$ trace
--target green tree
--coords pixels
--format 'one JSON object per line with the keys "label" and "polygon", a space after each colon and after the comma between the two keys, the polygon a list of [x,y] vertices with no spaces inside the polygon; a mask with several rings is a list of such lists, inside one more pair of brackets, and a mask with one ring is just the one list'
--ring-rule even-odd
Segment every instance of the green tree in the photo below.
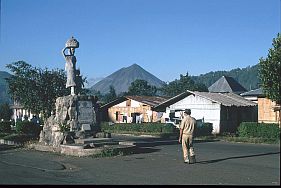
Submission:
{"label": "green tree", "polygon": [[157,91],[157,90],[156,86],[153,86],[149,85],[147,81],[145,80],[137,79],[133,82],[132,82],[128,89],[128,95],[136,95],[151,96],[155,96]]}
{"label": "green tree", "polygon": [[10,120],[13,113],[11,108],[10,110],[10,107],[8,103],[2,103],[4,104],[0,104],[0,120],[2,119],[6,120]]}
{"label": "green tree", "polygon": [[17,100],[25,108],[36,114],[42,113],[45,118],[49,116],[51,111],[55,109],[55,102],[56,98],[62,96],[67,95],[70,91],[65,88],[66,78],[65,71],[57,69],[55,70],[42,69],[34,67],[30,65],[23,61],[19,61],[5,66],[10,69],[13,74],[7,81],[9,85],[9,92],[13,98]]}
{"label": "green tree", "polygon": [[276,103],[280,105],[281,103],[281,37],[280,33],[278,33],[276,38],[273,39],[272,48],[269,49],[269,54],[268,52],[267,58],[260,58],[259,67],[259,75],[261,82],[261,86],[263,89],[264,94],[270,99],[274,101],[276,101]]}
{"label": "green tree", "polygon": [[180,78],[179,80],[177,79],[167,84],[166,84],[160,89],[163,94],[163,95],[170,96],[172,96],[171,97],[179,94],[187,90],[196,91],[208,91],[207,87],[204,84],[200,83],[195,83],[193,79],[189,76],[188,72],[184,75],[180,74]]}
{"label": "green tree", "polygon": [[103,97],[104,104],[105,103],[107,103],[112,101],[117,98],[116,92],[114,87],[111,85],[110,84],[109,93],[105,94]]}

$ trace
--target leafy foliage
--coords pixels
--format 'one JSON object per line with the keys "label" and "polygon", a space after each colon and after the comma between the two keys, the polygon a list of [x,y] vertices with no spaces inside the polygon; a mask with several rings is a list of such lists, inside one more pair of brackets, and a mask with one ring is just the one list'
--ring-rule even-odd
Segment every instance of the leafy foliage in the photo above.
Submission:
{"label": "leafy foliage", "polygon": [[16,132],[20,134],[28,134],[36,136],[34,137],[39,137],[40,131],[41,131],[41,127],[32,122],[26,120],[24,121],[18,121],[16,124]]}
{"label": "leafy foliage", "polygon": [[111,85],[110,84],[110,88],[109,93],[105,94],[102,98],[104,103],[107,103],[112,101],[117,98],[116,92],[114,87]]}
{"label": "leafy foliage", "polygon": [[140,124],[130,123],[126,123],[124,124],[120,123],[112,125],[109,125],[104,122],[101,125],[101,131],[112,132],[131,132],[150,133],[173,133],[175,132],[175,128],[172,124],[154,123],[146,123]]}
{"label": "leafy foliage", "polygon": [[13,124],[9,121],[0,121],[0,132],[3,133],[10,133],[11,131],[11,124]]}
{"label": "leafy foliage", "polygon": [[269,49],[269,52],[267,58],[263,59],[262,57],[260,60],[260,64],[259,62],[260,67],[259,72],[259,77],[260,77],[263,90],[266,96],[270,99],[277,102],[279,104],[281,104],[281,36],[278,32],[277,38],[273,39],[272,48]]}
{"label": "leafy foliage", "polygon": [[10,110],[10,107],[8,103],[3,103],[5,104],[0,104],[0,120],[2,119],[6,120],[10,120],[13,113],[11,108]]}
{"label": "leafy foliage", "polygon": [[212,123],[205,123],[200,126],[196,126],[194,131],[194,135],[197,136],[208,136],[212,135],[213,127]]}
{"label": "leafy foliage", "polygon": [[156,86],[149,85],[147,81],[145,80],[137,79],[133,82],[132,82],[128,89],[128,95],[132,95],[147,96],[155,96],[157,91],[157,90]]}
{"label": "leafy foliage", "polygon": [[273,139],[280,139],[280,129],[278,126],[278,124],[268,124],[253,122],[243,122],[239,125],[238,130],[238,135],[241,137],[257,137]]}
{"label": "leafy foliage", "polygon": [[31,110],[32,112],[37,114],[42,113],[46,117],[48,117],[54,108],[55,101],[57,97],[67,95],[69,92],[69,90],[65,88],[66,76],[63,70],[58,69],[54,70],[42,69],[34,67],[30,65],[23,61],[19,61],[6,66],[14,73],[7,81],[9,85],[9,92],[15,100],[16,100],[27,109]]}
{"label": "leafy foliage", "polygon": [[11,104],[11,100],[9,95],[8,92],[8,84],[6,80],[7,77],[8,79],[11,75],[9,73],[2,71],[0,71],[0,104],[7,103]]}
{"label": "leafy foliage", "polygon": [[179,94],[187,90],[198,91],[208,91],[207,87],[204,84],[200,83],[195,83],[193,79],[186,73],[186,75],[184,75],[180,74],[180,78],[179,80],[177,79],[165,85],[160,89],[163,94],[167,96],[174,96]]}
{"label": "leafy foliage", "polygon": [[255,89],[259,88],[259,85],[260,81],[258,77],[258,71],[259,65],[254,65],[253,67],[249,66],[245,68],[239,68],[233,69],[229,71],[216,71],[214,72],[212,71],[208,73],[199,75],[200,76],[191,76],[191,77],[195,82],[196,83],[202,83],[208,87],[209,87],[214,83],[220,78],[223,76],[228,76],[232,77],[239,82],[242,86],[248,90]]}

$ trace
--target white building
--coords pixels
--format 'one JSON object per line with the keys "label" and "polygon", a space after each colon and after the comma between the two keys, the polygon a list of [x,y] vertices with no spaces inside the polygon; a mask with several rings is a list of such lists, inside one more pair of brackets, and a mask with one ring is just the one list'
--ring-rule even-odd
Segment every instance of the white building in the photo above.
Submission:
{"label": "white building", "polygon": [[180,112],[185,110],[183,109],[191,109],[191,115],[196,119],[203,119],[205,122],[212,123],[213,127],[213,133],[217,134],[225,132],[235,132],[240,123],[244,121],[257,121],[257,104],[253,102],[249,101],[238,95],[233,93],[219,93],[201,92],[191,91],[187,90],[187,91],[180,94],[156,106],[153,110],[165,112],[170,114],[171,119],[176,118],[176,119],[180,118]]}

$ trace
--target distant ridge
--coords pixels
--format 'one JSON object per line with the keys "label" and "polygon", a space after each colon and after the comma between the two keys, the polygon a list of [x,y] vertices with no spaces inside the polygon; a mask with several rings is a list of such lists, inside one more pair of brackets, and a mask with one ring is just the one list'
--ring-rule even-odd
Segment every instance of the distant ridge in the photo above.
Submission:
{"label": "distant ridge", "polygon": [[259,65],[257,64],[253,66],[248,66],[245,68],[239,68],[233,69],[229,71],[212,71],[205,74],[202,74],[198,76],[192,76],[192,79],[197,83],[202,83],[209,87],[213,84],[219,79],[223,76],[228,76],[233,78],[246,89],[249,90],[255,89],[260,87],[259,83],[260,83],[259,77],[258,74]]}
{"label": "distant ridge", "polygon": [[120,94],[122,92],[127,92],[129,87],[134,80],[139,79],[146,80],[150,86],[151,85],[158,87],[160,87],[165,83],[136,64],[130,65],[132,66],[122,68],[103,79],[91,87],[91,90],[99,91],[103,94],[108,93],[111,84],[114,88],[116,92],[116,94]]}
{"label": "distant ridge", "polygon": [[11,104],[11,102],[12,102],[9,94],[8,93],[8,84],[5,79],[10,77],[12,75],[10,74],[9,73],[4,71],[0,71],[0,104],[4,103],[8,103]]}

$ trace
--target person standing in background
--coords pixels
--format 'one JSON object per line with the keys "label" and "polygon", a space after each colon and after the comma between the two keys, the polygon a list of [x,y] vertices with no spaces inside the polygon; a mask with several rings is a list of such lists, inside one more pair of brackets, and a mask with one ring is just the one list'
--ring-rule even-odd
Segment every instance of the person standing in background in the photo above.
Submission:
{"label": "person standing in background", "polygon": [[193,135],[196,124],[196,122],[195,118],[191,117],[191,110],[189,109],[185,109],[183,116],[183,120],[181,121],[180,128],[179,143],[183,144],[182,145],[183,154],[184,162],[187,163],[191,163],[195,162],[195,155],[193,145]]}

